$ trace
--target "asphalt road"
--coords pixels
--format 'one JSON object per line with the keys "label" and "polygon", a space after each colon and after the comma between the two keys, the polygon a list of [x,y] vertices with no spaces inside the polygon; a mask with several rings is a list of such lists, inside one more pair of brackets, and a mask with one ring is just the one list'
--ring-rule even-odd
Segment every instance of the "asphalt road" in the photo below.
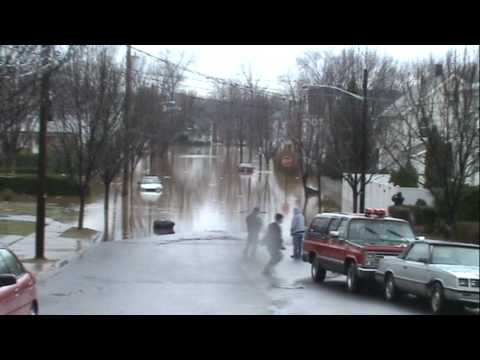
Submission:
{"label": "asphalt road", "polygon": [[257,259],[252,261],[242,260],[243,241],[232,239],[190,239],[170,241],[163,236],[142,239],[101,243],[90,249],[80,258],[67,265],[48,278],[39,282],[40,314],[228,314],[297,314],[339,314],[343,315],[360,314],[389,315],[428,314],[428,307],[425,302],[414,298],[408,298],[394,304],[387,303],[379,292],[371,291],[357,295],[348,294],[344,277],[330,274],[324,284],[316,284],[311,280],[309,264],[292,260],[290,256],[291,247],[287,247],[283,261],[277,267],[273,277],[266,277],[260,274],[267,259],[266,251],[261,247]]}

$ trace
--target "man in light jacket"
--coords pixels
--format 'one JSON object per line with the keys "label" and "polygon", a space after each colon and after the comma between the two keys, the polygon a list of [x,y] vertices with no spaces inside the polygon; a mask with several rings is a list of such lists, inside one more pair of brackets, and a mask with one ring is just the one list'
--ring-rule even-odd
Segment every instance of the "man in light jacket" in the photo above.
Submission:
{"label": "man in light jacket", "polygon": [[291,235],[293,238],[293,254],[291,257],[295,259],[301,259],[302,251],[302,243],[305,230],[305,219],[300,209],[296,208],[294,210],[294,214],[291,225]]}

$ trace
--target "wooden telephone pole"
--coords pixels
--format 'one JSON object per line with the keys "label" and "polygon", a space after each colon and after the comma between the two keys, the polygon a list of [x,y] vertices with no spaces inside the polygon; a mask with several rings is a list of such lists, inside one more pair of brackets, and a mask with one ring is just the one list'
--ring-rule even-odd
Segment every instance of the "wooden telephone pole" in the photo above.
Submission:
{"label": "wooden telephone pole", "polygon": [[47,123],[51,115],[50,92],[50,72],[47,67],[49,63],[49,59],[51,52],[51,45],[42,45],[42,71],[40,89],[40,106],[39,129],[39,150],[37,180],[37,198],[36,223],[35,259],[44,259],[45,237],[45,218],[46,212],[45,207],[47,194],[46,191],[46,182],[47,153],[46,149],[47,143],[46,139],[47,131]]}
{"label": "wooden telephone pole", "polygon": [[[129,194],[130,164],[130,155],[128,152],[125,157],[125,161],[123,170],[122,189],[122,226],[123,238],[127,238],[129,235],[129,219],[128,212],[129,203],[128,198]],[[130,110],[131,82],[131,72],[132,68],[131,63],[131,46],[127,44],[126,67],[126,82],[124,110],[124,124],[126,136],[124,140],[128,141],[128,137],[130,126],[129,122]],[[129,151],[127,144],[125,144],[125,150]]]}
{"label": "wooden telephone pole", "polygon": [[363,108],[362,131],[362,148],[361,152],[362,154],[361,163],[360,186],[360,213],[365,213],[365,203],[366,177],[366,173],[368,169],[368,143],[367,145],[368,137],[368,113],[367,94],[368,74],[368,70],[364,68],[363,81]]}

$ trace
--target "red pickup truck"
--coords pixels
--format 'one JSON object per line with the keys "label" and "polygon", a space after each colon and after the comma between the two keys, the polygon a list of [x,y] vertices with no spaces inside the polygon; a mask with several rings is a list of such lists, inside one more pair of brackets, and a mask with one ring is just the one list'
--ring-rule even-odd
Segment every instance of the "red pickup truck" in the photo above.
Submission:
{"label": "red pickup truck", "polygon": [[323,282],[328,271],[347,275],[347,287],[350,292],[356,292],[369,281],[374,279],[375,271],[381,258],[392,256],[397,256],[404,251],[409,244],[416,239],[413,229],[407,221],[385,216],[386,212],[381,209],[368,209],[364,214],[322,213],[317,215],[312,221],[305,235],[303,247],[303,261],[311,263],[311,276],[315,282]]}

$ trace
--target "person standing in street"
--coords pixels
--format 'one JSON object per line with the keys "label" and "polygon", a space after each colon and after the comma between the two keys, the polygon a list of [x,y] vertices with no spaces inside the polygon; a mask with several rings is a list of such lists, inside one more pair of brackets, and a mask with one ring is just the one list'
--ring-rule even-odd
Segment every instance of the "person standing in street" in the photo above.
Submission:
{"label": "person standing in street", "polygon": [[291,226],[291,235],[293,239],[293,254],[290,256],[295,259],[300,259],[302,254],[302,246],[303,238],[305,230],[305,219],[300,209],[296,208],[294,210],[294,215],[292,219]]}
{"label": "person standing in street", "polygon": [[248,236],[247,234],[247,243],[243,254],[245,258],[251,258],[255,257],[259,239],[259,234],[261,230],[263,223],[261,217],[259,216],[260,212],[260,208],[256,206],[246,219]]}
{"label": "person standing in street", "polygon": [[269,224],[266,235],[264,240],[270,255],[270,260],[266,265],[263,271],[263,275],[271,275],[273,267],[279,263],[282,259],[282,255],[281,250],[285,250],[283,243],[281,225],[283,221],[283,214],[275,214],[275,221]]}

